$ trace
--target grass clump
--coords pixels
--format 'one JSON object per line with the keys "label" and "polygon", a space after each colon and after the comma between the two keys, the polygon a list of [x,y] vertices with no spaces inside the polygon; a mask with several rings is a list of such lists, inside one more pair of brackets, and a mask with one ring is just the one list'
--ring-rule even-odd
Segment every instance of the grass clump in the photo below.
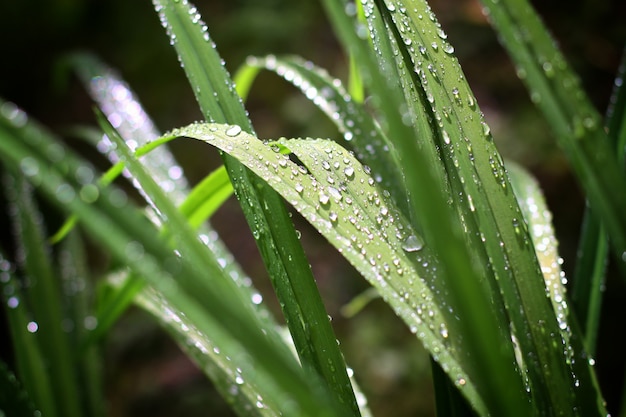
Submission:
{"label": "grass clump", "polygon": [[[152,314],[214,383],[238,415],[338,416],[370,414],[362,394],[355,390],[286,203],[299,212],[369,283],[430,353],[439,415],[576,416],[608,415],[593,368],[604,267],[609,251],[622,276],[626,270],[626,186],[623,162],[624,91],[616,88],[614,107],[604,123],[533,10],[526,2],[485,1],[485,6],[533,100],[546,116],[591,206],[571,302],[566,287],[549,214],[537,183],[520,166],[503,161],[447,37],[426,1],[323,1],[328,17],[352,64],[349,88],[320,68],[297,57],[250,58],[232,82],[197,10],[185,1],[154,1],[154,8],[179,57],[205,120],[160,135],[126,85],[92,57],[79,56],[71,59],[98,105],[96,116],[104,137],[97,146],[113,163],[103,176],[10,102],[0,102],[0,151],[17,243],[15,261],[2,254],[2,282],[16,360],[14,369],[22,385],[15,385],[10,371],[2,371],[2,383],[28,396],[31,401],[2,402],[4,412],[28,415],[35,407],[45,415],[103,415],[96,345],[131,302]],[[243,104],[259,70],[271,70],[298,88],[337,125],[342,140],[286,138],[259,141]],[[207,220],[232,193],[236,194],[269,275],[290,334],[286,337]],[[218,149],[224,165],[191,190],[165,144],[181,136],[196,139]],[[87,266],[76,224],[114,258],[96,307],[83,292],[66,289],[84,285]],[[72,217],[53,238],[53,251],[34,199],[35,189]],[[112,181],[124,171],[146,202],[144,208],[134,203]]]}

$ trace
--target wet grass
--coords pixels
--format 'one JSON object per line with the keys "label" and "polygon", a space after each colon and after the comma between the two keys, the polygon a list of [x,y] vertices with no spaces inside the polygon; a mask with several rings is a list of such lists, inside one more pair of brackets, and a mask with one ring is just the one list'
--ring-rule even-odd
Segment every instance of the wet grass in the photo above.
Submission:
{"label": "wet grass", "polygon": [[[605,264],[608,256],[626,277],[626,179],[624,175],[624,89],[616,88],[612,109],[603,119],[590,103],[570,67],[531,8],[523,2],[485,0],[485,6],[535,104],[543,112],[588,199],[590,206],[571,299],[568,292],[550,216],[538,185],[522,167],[502,160],[478,103],[463,74],[447,36],[425,1],[366,1],[355,4],[328,0],[322,2],[352,65],[348,87],[313,64],[296,57],[251,57],[232,81],[197,10],[185,2],[155,1],[155,9],[184,69],[205,121],[160,134],[126,84],[111,70],[89,56],[71,58],[99,109],[96,114],[103,137],[97,147],[114,165],[103,176],[12,103],[0,102],[0,150],[5,169],[5,186],[17,242],[14,260],[2,253],[0,272],[15,355],[14,373],[2,371],[2,383],[30,400],[0,403],[1,409],[11,415],[31,415],[34,407],[46,415],[104,415],[96,346],[129,305],[134,303],[152,314],[207,376],[238,415],[368,415],[367,402],[353,383],[286,204],[292,206],[363,276],[430,353],[438,415],[607,415],[595,373],[594,360]],[[341,140],[285,138],[259,141],[243,104],[260,70],[270,70],[301,90],[338,128]],[[267,269],[290,335],[285,334],[209,222],[210,217],[232,193],[236,195]],[[193,138],[219,150],[224,165],[191,190],[165,144],[180,137]],[[95,303],[91,292],[79,228],[114,258]],[[34,196],[37,190],[72,218],[50,241]],[[125,170],[146,203],[142,208],[111,182]]]}

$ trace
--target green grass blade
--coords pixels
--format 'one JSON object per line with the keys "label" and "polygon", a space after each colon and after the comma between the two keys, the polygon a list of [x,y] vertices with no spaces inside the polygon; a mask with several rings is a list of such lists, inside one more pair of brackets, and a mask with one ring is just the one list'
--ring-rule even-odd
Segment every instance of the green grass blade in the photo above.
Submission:
{"label": "green grass blade", "polygon": [[[263,259],[278,297],[300,359],[305,368],[320,375],[339,402],[347,406],[353,415],[359,415],[358,406],[347,373],[345,363],[311,272],[310,267],[281,197],[234,159],[224,155],[224,162],[249,225],[255,237]],[[252,132],[252,127],[242,103],[200,16],[195,8],[186,2],[154,1],[155,7],[177,53],[205,118],[210,121],[235,124],[245,131]]]}
{"label": "green grass blade", "polygon": [[[337,32],[349,51],[359,59],[365,81],[377,102],[382,115],[382,125],[389,130],[388,137],[398,139],[394,142],[398,150],[398,154],[407,159],[403,164],[407,186],[410,194],[413,215],[421,224],[426,242],[440,258],[439,276],[441,281],[449,284],[446,296],[454,306],[455,314],[473,327],[462,326],[461,331],[464,337],[465,350],[473,366],[481,368],[476,373],[482,375],[474,382],[482,384],[479,389],[494,415],[529,415],[529,408],[520,379],[514,368],[513,350],[494,348],[508,343],[499,324],[494,317],[495,311],[489,298],[475,283],[485,282],[479,277],[488,275],[483,271],[479,271],[481,263],[473,261],[470,249],[465,245],[463,228],[454,210],[446,203],[449,197],[440,191],[446,189],[440,167],[429,163],[435,159],[430,151],[425,151],[411,138],[428,137],[429,133],[417,131],[404,123],[413,123],[396,80],[385,80],[384,75],[377,71],[368,44],[355,34],[353,22],[344,14],[344,3],[335,1],[325,1],[326,5]],[[369,3],[365,10],[366,16],[378,9]],[[372,38],[385,38],[385,33],[375,32]],[[464,100],[468,91],[460,91]],[[424,17],[429,20],[430,14],[425,12]],[[485,136],[483,131],[479,137]]]}
{"label": "green grass blade", "polygon": [[[86,89],[100,109],[115,126],[117,130],[134,150],[161,135],[133,92],[115,71],[100,62],[94,56],[83,54],[70,56],[69,59],[79,75]],[[180,167],[166,146],[160,146],[150,152],[149,156],[145,160],[145,165],[152,175],[168,193],[172,199],[178,203],[182,202],[189,187]],[[108,138],[103,137],[98,145],[98,149],[106,155],[114,164],[116,161],[115,153]]]}
{"label": "green grass blade", "polygon": [[[181,204],[182,209],[189,217],[191,222],[200,228],[204,241],[219,258],[223,260],[222,265],[227,273],[235,277],[240,277],[244,275],[240,267],[233,261],[234,257],[230,253],[217,234],[208,224],[204,223],[219,206],[233,192],[226,176],[220,171],[206,178],[187,196],[188,186],[181,169],[163,142],[155,140],[159,135],[155,126],[128,85],[113,70],[90,55],[78,54],[69,58],[90,94],[102,112],[118,126],[117,130],[126,142],[137,148],[137,156],[145,155],[142,161],[151,174],[174,201]],[[142,287],[142,281],[130,275],[124,285],[112,289],[99,305],[98,328],[90,334],[87,345],[100,338],[128,307],[137,293]],[[101,138],[98,148],[107,155],[112,163],[118,160],[108,138]],[[104,185],[112,182],[114,178],[122,172],[123,165],[117,164],[109,170],[102,180]],[[59,241],[72,227],[72,220],[54,236],[53,241]],[[245,280],[237,280],[241,283]]]}
{"label": "green grass blade", "polygon": [[[407,146],[406,139],[395,142],[400,155],[413,155],[414,161],[404,167],[407,184],[412,196],[422,194],[422,199],[412,201],[417,219],[423,229],[427,244],[433,244],[444,268],[442,281],[448,283],[446,290],[457,315],[468,322],[462,328],[467,353],[480,358],[484,398],[490,400],[493,414],[527,414],[521,378],[509,363],[513,351],[497,352],[492,347],[507,343],[508,321],[520,344],[534,408],[542,410],[589,407],[597,412],[596,401],[572,407],[581,397],[577,394],[580,381],[567,368],[570,346],[553,346],[551,335],[560,333],[559,324],[551,305],[542,295],[545,289],[531,241],[523,222],[499,155],[492,142],[489,130],[459,67],[452,55],[453,49],[428,6],[423,1],[405,2],[366,2],[365,8],[372,40],[381,40],[377,48],[382,74],[398,74],[392,80],[373,82],[369,86],[381,103],[381,112],[387,110],[384,116],[390,120],[399,109],[407,108],[407,117],[387,125],[390,131],[405,123],[415,123],[415,131],[387,135],[392,138],[431,137],[434,143],[425,142],[420,150]],[[443,236],[450,236],[460,232],[442,233],[444,228],[435,234],[428,233],[449,208],[442,206],[438,215],[432,213],[437,201],[433,195],[425,196],[424,183],[449,183],[452,206],[457,210],[457,214],[448,213],[444,218],[459,216],[469,246],[459,244],[458,251],[450,250],[450,242],[436,241]],[[365,43],[356,39],[347,22],[335,23],[352,53]],[[407,100],[391,101],[393,88],[400,84]],[[331,15],[338,21],[345,19],[342,8],[331,2]],[[425,173],[417,174],[417,165],[430,164],[435,180]],[[488,266],[472,277],[457,279],[464,274],[471,276],[476,264]],[[470,281],[482,287],[482,295],[474,289],[465,286]],[[442,161],[445,168],[444,181],[438,168]],[[585,387],[594,384],[591,376],[585,379]],[[398,63],[397,70],[390,70],[388,62]],[[364,57],[362,67],[374,66]],[[519,388],[503,392],[504,385]],[[419,129],[432,129],[430,137]],[[424,124],[424,112],[432,122]],[[483,302],[486,310],[475,310]],[[507,307],[506,316],[501,309],[502,303]],[[546,328],[533,326],[540,321]],[[474,267],[467,256],[475,258]],[[449,275],[445,268],[457,271]],[[412,67],[416,75],[408,75]],[[554,388],[555,378],[561,382]],[[376,81],[376,72],[369,76]],[[416,173],[409,176],[407,169]]]}
{"label": "green grass blade", "polygon": [[572,294],[573,307],[577,317],[581,324],[581,330],[585,335],[585,347],[590,357],[595,356],[597,335],[599,329],[600,315],[602,300],[602,290],[604,285],[607,263],[607,257],[609,253],[609,244],[606,232],[600,223],[598,217],[594,215],[589,206],[587,206],[584,214],[581,230],[581,238],[579,244],[577,262],[573,279]]}
{"label": "green grass blade", "polygon": [[32,188],[23,177],[15,177],[5,183],[7,196],[10,200],[11,210],[16,231],[18,252],[21,260],[20,267],[25,274],[26,290],[23,295],[31,310],[32,320],[36,327],[34,334],[50,374],[54,376],[52,387],[57,414],[69,417],[81,415],[77,393],[79,389],[74,372],[73,351],[67,334],[62,327],[65,316],[63,309],[61,286],[54,268],[50,250],[46,241],[41,214],[38,210],[32,192]]}
{"label": "green grass blade", "polygon": [[36,335],[29,331],[30,313],[27,307],[27,303],[21,290],[21,286],[16,276],[15,267],[0,253],[1,276],[0,285],[2,292],[2,300],[5,310],[15,357],[15,364],[16,372],[25,391],[29,394],[37,409],[49,416],[59,416],[57,409],[50,375],[46,370],[45,360]]}
{"label": "green grass blade", "polygon": [[207,176],[197,185],[194,188],[179,208],[181,212],[188,220],[192,227],[198,227],[211,217],[214,212],[232,195],[233,189],[224,166],[222,166]]}
{"label": "green grass blade", "polygon": [[446,374],[436,362],[431,359],[431,364],[433,383],[435,391],[435,402],[438,417],[470,417],[475,416],[475,414],[465,398],[461,394],[457,388],[453,385]]}
{"label": "green grass blade", "polygon": [[[572,401],[579,397],[575,394],[576,378],[571,376],[567,367],[569,347],[565,341],[563,347],[551,347],[551,334],[562,333],[567,341],[569,331],[563,317],[555,315],[546,299],[539,296],[545,291],[545,285],[538,271],[538,263],[513,193],[509,192],[507,180],[501,159],[492,141],[477,105],[472,105],[473,98],[466,103],[460,98],[472,96],[457,61],[452,56],[453,48],[447,43],[447,36],[431,15],[425,22],[419,19],[419,13],[428,14],[428,7],[409,9],[403,14],[399,9],[404,4],[396,3],[396,13],[390,13],[399,43],[415,45],[415,49],[406,48],[424,91],[432,100],[427,100],[439,128],[435,143],[443,150],[441,154],[447,171],[452,194],[461,196],[460,209],[470,235],[481,237],[474,243],[480,246],[481,240],[486,252],[481,258],[492,265],[493,271],[490,286],[495,299],[501,292],[514,335],[518,339],[527,370],[528,382],[534,405],[540,410],[561,409],[572,406]],[[546,330],[534,326],[540,319],[545,322]],[[555,374],[560,381],[558,389],[554,389]],[[500,317],[501,326],[506,324],[506,317]]]}
{"label": "green grass blade", "polygon": [[574,172],[586,195],[592,208],[602,220],[610,237],[612,249],[623,271],[626,266],[626,197],[626,176],[623,169],[619,167],[618,160],[601,122],[601,118],[583,91],[578,79],[569,66],[531,5],[525,1],[489,1],[483,1],[492,24],[497,30],[517,69],[518,75],[527,86],[532,100],[544,114],[556,134],[557,141],[567,156]]}
{"label": "green grass blade", "polygon": [[89,346],[86,350],[82,350],[83,344],[92,330],[95,317],[94,307],[94,286],[88,271],[88,264],[85,243],[78,231],[69,234],[60,246],[58,260],[59,275],[64,289],[64,298],[68,307],[67,317],[71,325],[71,343],[78,384],[81,388],[79,399],[81,403],[83,414],[96,417],[105,415],[103,392],[102,363],[99,345]]}
{"label": "green grass blade", "polygon": [[[579,243],[578,254],[573,282],[572,299],[575,310],[585,336],[585,346],[590,356],[595,356],[597,334],[599,329],[600,313],[602,301],[602,289],[604,284],[609,247],[606,233],[598,218],[587,204],[583,220],[581,236]],[[609,138],[615,147],[619,162],[622,167],[626,166],[624,159],[626,152],[626,89],[620,81],[626,74],[626,49],[617,75],[610,106],[607,110],[606,123]]]}
{"label": "green grass blade", "polygon": [[[340,80],[333,78],[324,70],[308,62],[296,57],[279,57],[269,56],[264,58],[249,58],[246,63],[248,67],[263,68],[274,72],[301,90],[337,127],[343,138],[341,142],[345,147],[354,151],[360,161],[371,168],[374,178],[387,190],[393,195],[395,201],[405,204],[406,194],[403,181],[394,158],[388,147],[388,140],[363,104],[352,98],[341,84]],[[406,211],[405,206],[400,207]]]}
{"label": "green grass blade", "polygon": [[31,417],[35,415],[35,408],[28,394],[21,385],[15,376],[8,368],[4,362],[0,360],[0,409],[6,416],[25,417]]}
{"label": "green grass blade", "polygon": [[459,363],[463,355],[453,345],[455,322],[445,322],[445,316],[435,302],[435,298],[428,284],[419,277],[432,274],[437,265],[428,246],[422,247],[421,238],[412,232],[409,224],[363,166],[348,152],[332,141],[324,140],[281,140],[280,145],[293,152],[306,167],[299,166],[278,151],[279,144],[267,145],[250,135],[226,125],[198,124],[173,131],[172,135],[192,137],[206,142],[234,156],[273,187],[328,239],[379,291],[385,299],[447,369],[480,410],[482,405],[464,368],[465,363]]}
{"label": "green grass blade", "polygon": [[[218,279],[223,272],[220,268],[202,269],[202,265],[218,264],[194,238],[180,247],[181,257],[177,256],[159,236],[153,225],[137,210],[130,206],[124,195],[117,189],[102,189],[93,183],[83,184],[78,182],[75,173],[83,169],[92,169],[83,162],[79,162],[69,150],[65,150],[63,160],[54,164],[38,154],[60,146],[43,131],[25,119],[1,117],[0,122],[0,155],[6,167],[13,171],[25,170],[29,180],[38,185],[49,198],[63,209],[76,213],[85,229],[98,241],[109,249],[115,257],[130,268],[132,272],[146,279],[157,290],[167,296],[172,305],[184,312],[204,334],[209,334],[229,357],[242,368],[242,376],[263,390],[266,398],[280,405],[284,415],[332,416],[341,415],[331,397],[321,388],[314,375],[305,375],[285,345],[279,342],[272,329],[264,329],[253,311],[249,298],[235,289],[230,278]],[[189,228],[175,211],[169,213],[169,207],[167,213],[174,221],[175,226],[180,226],[179,237],[190,234]],[[88,185],[97,187],[97,199],[82,200],[80,189]],[[198,264],[193,264],[190,258],[196,258],[199,253],[208,256]],[[208,277],[212,277],[211,286],[199,285]],[[158,187],[152,182],[149,189],[158,193]],[[31,164],[25,166],[24,159]]]}
{"label": "green grass blade", "polygon": [[199,331],[195,323],[169,303],[166,298],[147,287],[136,299],[136,303],[155,317],[203,372],[209,376],[216,388],[237,414],[243,416],[280,416],[281,407],[270,399],[263,401],[263,407],[258,407],[259,398],[263,398],[262,393],[256,386],[244,380],[237,365],[227,358],[221,351],[219,346],[211,342],[211,339]]}

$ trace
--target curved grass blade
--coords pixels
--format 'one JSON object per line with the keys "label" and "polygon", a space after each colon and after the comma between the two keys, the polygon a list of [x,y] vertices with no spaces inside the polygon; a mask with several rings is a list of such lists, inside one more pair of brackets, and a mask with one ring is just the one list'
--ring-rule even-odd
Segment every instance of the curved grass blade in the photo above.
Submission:
{"label": "curved grass blade", "polygon": [[[461,330],[464,338],[464,348],[473,366],[478,368],[476,382],[493,415],[529,415],[530,408],[521,379],[516,370],[513,348],[509,350],[508,323],[503,327],[500,308],[491,298],[500,296],[490,288],[480,290],[480,285],[485,286],[484,278],[492,274],[488,268],[489,262],[481,262],[476,250],[484,245],[480,241],[478,246],[467,244],[464,236],[473,239],[474,235],[464,232],[465,227],[458,218],[458,212],[448,203],[449,195],[441,190],[446,190],[446,177],[441,168],[438,156],[412,138],[432,137],[431,133],[423,130],[425,117],[420,117],[416,123],[411,116],[422,114],[422,110],[410,112],[407,106],[415,104],[405,102],[397,78],[386,80],[387,69],[379,71],[373,55],[358,26],[355,33],[354,24],[344,11],[344,2],[327,0],[325,3],[335,27],[347,49],[359,59],[365,81],[381,111],[381,125],[389,131],[388,136],[395,139],[394,143],[403,159],[403,167],[407,188],[411,197],[412,219],[419,220],[427,245],[431,245],[440,260],[439,278],[441,282],[448,283],[445,296],[454,307],[454,311],[465,323]],[[380,29],[382,18],[376,6],[370,2],[365,5],[365,14],[371,24],[369,29],[373,40],[387,38],[386,29]],[[414,17],[421,12],[424,20],[434,24],[431,20],[432,13],[420,2],[409,5],[390,5],[389,10],[416,10]],[[466,101],[470,89],[460,86],[457,91],[450,87],[446,94]],[[389,56],[380,58],[382,68],[388,68],[388,62],[394,62],[394,50]],[[440,40],[434,26],[427,34]],[[454,150],[467,146],[464,142],[454,142]],[[471,108],[471,116],[480,122],[480,114],[472,115],[477,109]],[[412,39],[401,45],[410,44],[415,49],[418,45]],[[481,129],[475,140],[484,137],[483,127],[479,124]],[[464,104],[470,112],[469,104],[476,105],[475,101]],[[441,49],[437,46],[439,54],[448,54]],[[451,77],[455,74],[456,68],[449,73]],[[471,175],[466,181],[474,181]],[[446,142],[441,133],[440,140]],[[427,122],[425,128],[430,129]]]}
{"label": "curved grass blade", "polygon": [[505,47],[517,68],[518,75],[527,86],[532,100],[544,114],[554,131],[560,146],[564,151],[578,180],[585,192],[591,206],[603,222],[611,240],[611,246],[622,270],[626,270],[626,176],[619,164],[611,143],[602,127],[601,118],[582,89],[579,81],[532,7],[527,1],[506,1],[485,0],[484,4],[492,24],[497,30]]}
{"label": "curved grass blade", "polygon": [[[569,326],[568,321],[569,311],[566,299],[566,286],[567,280],[561,267],[563,260],[558,253],[558,245],[552,223],[552,217],[538,183],[531,175],[520,166],[512,162],[507,162],[506,166],[510,182],[523,214],[523,220],[526,224],[532,238],[534,247],[545,283],[545,289],[549,296],[558,321],[558,325],[561,330],[567,330]],[[572,334],[568,331],[562,331],[561,335],[565,342],[565,346],[570,346],[569,339]]]}
{"label": "curved grass blade", "polygon": [[[205,242],[221,261],[225,271],[241,283],[248,280],[242,280],[244,273],[234,261],[232,256],[215,231],[205,222],[221,203],[231,195],[232,189],[226,177],[219,171],[203,180],[188,196],[189,188],[180,168],[164,143],[155,140],[159,135],[155,126],[128,85],[113,70],[90,55],[78,54],[69,58],[76,69],[89,93],[110,122],[117,126],[116,130],[133,149],[137,149],[137,155],[146,155],[142,160],[152,176],[176,203],[181,205],[181,210],[189,215],[191,223],[199,227]],[[132,302],[134,296],[142,287],[140,280],[134,279],[132,275],[127,278],[126,284],[117,288],[101,303],[98,318],[98,328],[90,336],[90,340],[96,340],[107,331]],[[105,134],[97,147],[114,163],[118,160],[109,139]],[[122,170],[123,166],[119,164],[110,169],[103,179],[103,184],[109,184]],[[55,237],[58,241],[71,227],[71,220]],[[134,186],[139,186],[138,182],[133,182]]]}
{"label": "curved grass blade", "polygon": [[[457,323],[447,321],[429,285],[422,280],[423,275],[434,276],[433,271],[439,267],[428,247],[423,245],[421,238],[411,231],[411,227],[363,166],[347,151],[330,140],[284,140],[269,146],[250,135],[228,125],[198,124],[174,130],[171,135],[195,138],[206,142],[235,157],[272,186],[331,242],[379,291],[396,312],[418,336],[462,387],[477,409],[483,409],[482,401],[476,395],[472,380],[465,372],[462,354],[455,347]],[[298,165],[279,152],[279,145],[294,153],[306,167]]]}
{"label": "curved grass blade", "polygon": [[[348,377],[345,364],[307,260],[285,206],[279,195],[234,159],[224,154],[223,159],[249,225],[256,239],[260,252],[270,276],[303,367],[320,375],[340,403],[348,407],[351,415],[359,416],[358,405]],[[154,5],[177,53],[205,118],[210,121],[237,124],[239,130],[253,131],[250,121],[232,82],[196,8],[186,2],[155,0]]]}
{"label": "curved grass blade", "polygon": [[[82,54],[69,57],[87,90],[100,109],[133,150],[160,136],[160,133],[133,92],[114,70],[106,66],[91,55]],[[180,167],[166,146],[160,146],[150,152],[149,156],[143,160],[151,175],[168,193],[175,202],[181,203],[184,198],[189,187]],[[112,163],[116,163],[118,158],[109,138],[103,136],[98,146],[99,150],[107,156]]]}
{"label": "curved grass blade", "polygon": [[[63,209],[76,213],[85,229],[134,273],[144,278],[158,291],[166,295],[173,306],[184,312],[204,334],[210,334],[212,338],[231,359],[241,367],[242,376],[263,391],[263,399],[279,405],[284,415],[334,416],[344,415],[343,410],[323,388],[314,375],[305,374],[284,343],[280,343],[273,329],[263,327],[249,300],[223,272],[217,262],[175,210],[171,210],[171,203],[165,203],[166,212],[177,231],[180,256],[173,252],[166,241],[160,239],[153,225],[137,210],[130,206],[124,194],[117,189],[101,189],[95,183],[81,184],[75,174],[91,167],[77,160],[70,150],[65,150],[63,159],[53,164],[44,155],[52,149],[57,149],[61,146],[22,114],[18,117],[0,118],[0,156],[10,170],[21,171],[53,201]],[[95,198],[85,200],[80,188],[88,187],[97,191]],[[158,186],[148,181],[150,192],[160,193]],[[210,286],[199,284],[208,278],[212,278]],[[124,157],[130,156],[130,151],[126,151]]]}
{"label": "curved grass blade", "polygon": [[254,385],[246,381],[240,373],[240,369],[222,353],[219,346],[211,342],[211,338],[199,331],[196,325],[184,313],[173,306],[160,294],[148,287],[137,296],[135,303],[151,314],[161,323],[171,336],[204,373],[208,375],[222,396],[239,416],[264,417],[279,416],[281,411],[280,404],[272,403],[271,399],[263,401],[262,392]]}
{"label": "curved grass blade", "polygon": [[[426,2],[387,1],[378,3],[389,34],[395,38],[399,52],[396,56],[403,56],[404,64],[398,69],[414,66],[417,86],[426,94],[426,104],[434,133],[434,145],[439,151],[447,173],[452,195],[460,197],[455,204],[472,246],[486,248],[477,253],[479,261],[491,265],[485,289],[490,292],[497,305],[503,301],[508,314],[497,317],[502,330],[511,319],[512,334],[519,342],[527,371],[526,376],[534,406],[544,410],[574,408],[584,415],[598,411],[595,402],[575,405],[579,401],[583,401],[578,393],[581,378],[586,386],[593,386],[593,379],[586,371],[583,376],[572,374],[568,368],[571,347],[564,344],[553,348],[552,334],[570,331],[559,329],[561,325],[547,299],[541,297],[545,287],[528,233],[521,221],[521,214],[514,196],[508,189],[509,185],[501,159],[492,141],[488,127],[485,123],[453,54],[454,50]],[[558,390],[553,389],[555,378],[560,381]],[[545,328],[534,326],[537,322],[544,323]],[[408,95],[406,103],[413,104]]]}
{"label": "curved grass blade", "polygon": [[395,201],[401,205],[401,209],[406,213],[406,193],[401,174],[396,168],[398,164],[387,144],[389,142],[371,114],[367,112],[363,104],[354,99],[345,89],[339,79],[332,78],[325,70],[297,57],[283,57],[268,56],[263,58],[248,58],[245,67],[258,68],[264,68],[275,73],[301,90],[337,127],[342,135],[342,145],[354,151],[360,161],[371,168],[373,176],[380,185],[392,194]]}

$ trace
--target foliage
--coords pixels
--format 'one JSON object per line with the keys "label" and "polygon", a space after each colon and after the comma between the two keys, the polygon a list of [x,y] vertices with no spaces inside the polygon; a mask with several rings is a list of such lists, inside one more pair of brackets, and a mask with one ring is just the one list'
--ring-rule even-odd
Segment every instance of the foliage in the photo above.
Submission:
{"label": "foliage", "polygon": [[[604,263],[610,246],[616,266],[626,275],[626,180],[623,163],[625,107],[623,89],[616,90],[614,107],[604,126],[568,65],[527,1],[485,0],[485,8],[539,109],[545,114],[574,170],[591,208],[578,270],[575,289],[573,317],[549,214],[537,183],[520,167],[503,161],[444,31],[425,0],[364,0],[357,4],[336,0],[322,2],[352,64],[349,92],[325,71],[297,57],[250,58],[237,74],[235,87],[196,8],[184,1],[154,0],[154,6],[183,67],[206,120],[160,135],[127,86],[110,70],[89,56],[76,56],[71,59],[98,106],[97,119],[104,135],[97,146],[114,165],[100,178],[95,169],[12,103],[0,102],[0,156],[5,166],[5,190],[18,243],[13,262],[4,253],[0,259],[1,281],[16,359],[15,370],[21,386],[3,366],[1,383],[18,393],[26,393],[43,415],[103,415],[97,352],[98,341],[132,302],[152,314],[214,383],[238,415],[368,415],[367,405],[351,378],[285,202],[299,212],[371,285],[431,354],[439,415],[544,415],[603,416],[607,414],[593,366]],[[271,71],[296,86],[337,125],[342,140],[278,138],[260,141],[242,103],[261,68]],[[207,219],[235,192],[271,279],[289,331],[287,338]],[[165,145],[180,136],[196,139],[219,149],[224,165],[191,189]],[[88,268],[76,224],[115,259],[96,304],[86,291]],[[48,241],[33,187],[72,218]],[[140,209],[112,181],[122,173],[131,179],[147,205]],[[33,404],[26,398],[0,404],[4,413],[29,415]]]}

